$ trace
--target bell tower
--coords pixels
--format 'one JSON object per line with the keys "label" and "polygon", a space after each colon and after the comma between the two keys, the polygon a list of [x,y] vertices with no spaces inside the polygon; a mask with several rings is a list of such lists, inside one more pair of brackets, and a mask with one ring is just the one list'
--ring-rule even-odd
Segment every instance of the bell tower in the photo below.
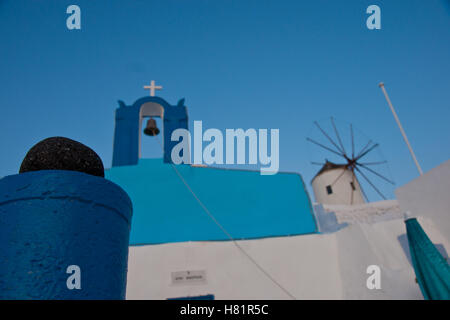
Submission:
{"label": "bell tower", "polygon": [[153,117],[161,117],[163,126],[162,130],[163,158],[165,163],[171,163],[171,154],[172,148],[179,142],[170,140],[173,131],[179,128],[188,129],[188,120],[187,109],[184,103],[184,99],[179,100],[176,105],[171,105],[162,98],[155,96],[148,96],[136,100],[132,105],[128,106],[122,101],[119,100],[119,107],[115,112],[115,125],[112,167],[119,166],[136,165],[141,154],[141,145],[140,141],[143,128],[143,120],[148,117],[150,118],[145,131],[150,135],[156,135],[159,130],[156,126]]}

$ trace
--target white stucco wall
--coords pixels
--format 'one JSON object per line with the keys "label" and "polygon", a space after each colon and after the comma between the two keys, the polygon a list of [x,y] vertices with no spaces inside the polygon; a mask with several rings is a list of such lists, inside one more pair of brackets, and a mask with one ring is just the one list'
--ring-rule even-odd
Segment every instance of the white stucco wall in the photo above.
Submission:
{"label": "white stucco wall", "polygon": [[[354,224],[337,233],[337,237],[339,250],[340,270],[343,286],[343,296],[347,299],[424,299],[416,282],[413,268],[408,259],[407,255],[398,238],[406,233],[405,225],[402,219],[398,219],[375,224]],[[366,286],[368,276],[366,272],[368,265],[378,265],[381,270],[381,289],[368,290]]]}
{"label": "white stucco wall", "polygon": [[[285,293],[265,276],[231,241],[218,241],[216,242],[187,242],[135,247],[130,247],[127,294],[127,299],[159,299],[214,294],[216,299],[291,299]],[[342,290],[339,272],[336,241],[330,241],[334,236],[317,235],[286,237],[239,241],[240,245],[284,287],[296,297],[300,299],[342,299]],[[192,270],[193,271],[202,270],[206,272],[206,282],[202,284],[188,285],[172,283],[171,272]]]}
{"label": "white stucco wall", "polygon": [[[406,229],[403,219],[393,219],[374,223],[356,223],[334,233],[269,238],[263,239],[239,241],[240,245],[283,286],[298,299],[423,299],[422,295],[416,282],[413,268],[409,260],[409,249],[406,238]],[[162,299],[213,294],[216,299],[290,299],[287,295],[274,284],[238,250],[232,242],[226,241],[214,242],[186,242],[144,246],[130,247],[127,294],[127,299]],[[197,284],[172,284],[171,273],[179,271],[205,271],[207,281]],[[419,221],[433,243],[448,246],[445,237],[441,235],[433,222],[427,218],[419,217]],[[365,285],[369,276],[366,272],[368,265],[377,264],[381,270],[381,290],[369,290]]]}
{"label": "white stucco wall", "polygon": [[410,211],[413,216],[421,216],[426,217],[434,221],[441,234],[445,235],[450,240],[450,159],[437,167],[432,169],[421,176],[413,180],[407,184],[395,190],[396,196],[403,211]]}

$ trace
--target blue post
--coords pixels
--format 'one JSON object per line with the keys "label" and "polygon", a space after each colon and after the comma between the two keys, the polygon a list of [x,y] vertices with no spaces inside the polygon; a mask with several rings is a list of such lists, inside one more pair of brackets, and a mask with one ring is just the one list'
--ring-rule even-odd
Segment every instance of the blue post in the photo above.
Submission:
{"label": "blue post", "polygon": [[[43,170],[8,176],[0,180],[0,299],[124,299],[126,291],[127,261],[132,209],[132,204],[127,194],[117,185],[106,179],[79,172],[60,170]],[[79,273],[73,270],[79,267]]]}

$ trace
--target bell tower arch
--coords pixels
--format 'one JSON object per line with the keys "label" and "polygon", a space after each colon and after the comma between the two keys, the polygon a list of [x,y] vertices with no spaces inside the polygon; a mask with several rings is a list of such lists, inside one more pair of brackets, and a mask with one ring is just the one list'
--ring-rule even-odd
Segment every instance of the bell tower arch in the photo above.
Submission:
{"label": "bell tower arch", "polygon": [[177,143],[177,141],[171,141],[171,136],[173,131],[179,128],[188,129],[188,120],[187,109],[184,103],[184,99],[179,100],[177,105],[171,105],[162,98],[154,96],[148,96],[136,100],[132,105],[128,106],[122,101],[119,101],[119,107],[115,112],[115,127],[113,149],[113,157],[112,166],[136,165],[141,155],[141,134],[143,126],[143,119],[147,117],[161,117],[163,125],[161,132],[163,144],[163,159],[165,163],[171,163],[171,153],[172,149]]}

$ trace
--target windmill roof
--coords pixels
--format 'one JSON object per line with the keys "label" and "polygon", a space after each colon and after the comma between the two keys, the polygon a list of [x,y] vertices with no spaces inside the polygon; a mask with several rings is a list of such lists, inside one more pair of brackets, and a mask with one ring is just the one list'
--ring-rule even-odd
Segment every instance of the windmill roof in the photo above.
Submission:
{"label": "windmill roof", "polygon": [[313,178],[311,181],[311,182],[317,177],[327,171],[334,170],[334,169],[347,168],[347,165],[345,164],[336,164],[327,160],[323,166]]}

